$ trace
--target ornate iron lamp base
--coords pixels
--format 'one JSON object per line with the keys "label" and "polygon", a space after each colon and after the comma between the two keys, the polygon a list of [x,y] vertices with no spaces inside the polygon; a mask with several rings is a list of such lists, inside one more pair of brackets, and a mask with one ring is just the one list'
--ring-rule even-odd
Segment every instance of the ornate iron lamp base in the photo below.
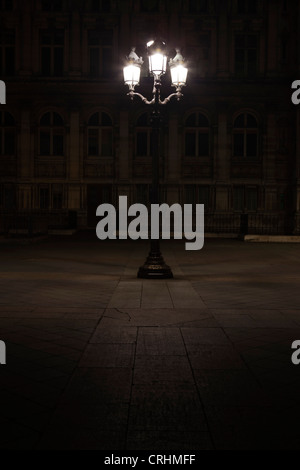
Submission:
{"label": "ornate iron lamp base", "polygon": [[138,278],[151,279],[167,279],[174,278],[170,267],[166,265],[164,260],[160,252],[156,253],[150,252],[143,266],[140,267],[137,276]]}

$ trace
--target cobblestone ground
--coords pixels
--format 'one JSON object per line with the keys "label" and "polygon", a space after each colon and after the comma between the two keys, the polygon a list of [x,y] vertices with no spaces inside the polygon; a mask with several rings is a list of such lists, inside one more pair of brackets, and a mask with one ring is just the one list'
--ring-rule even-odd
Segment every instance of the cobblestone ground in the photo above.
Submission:
{"label": "cobblestone ground", "polygon": [[171,241],[162,243],[164,258],[172,266],[174,280],[141,280],[136,278],[137,268],[144,262],[148,249],[148,242],[119,241],[99,242],[94,233],[52,238],[29,244],[0,244],[0,339],[6,342],[7,364],[0,367],[0,449],[185,450],[224,449],[300,449],[300,367],[291,363],[291,343],[300,337],[300,246],[296,244],[249,244],[235,240],[208,240],[200,252],[185,251],[183,241]]}

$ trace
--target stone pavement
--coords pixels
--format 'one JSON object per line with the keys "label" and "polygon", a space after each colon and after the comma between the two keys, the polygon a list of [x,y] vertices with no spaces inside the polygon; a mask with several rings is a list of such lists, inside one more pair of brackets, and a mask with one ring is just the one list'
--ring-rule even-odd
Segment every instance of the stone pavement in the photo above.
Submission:
{"label": "stone pavement", "polygon": [[8,364],[0,366],[0,449],[73,449],[177,451],[216,449],[300,449],[300,367],[291,363],[291,343],[300,337],[300,250],[298,244],[249,244],[235,240],[207,240],[203,249],[197,252],[184,251],[184,241],[165,241],[162,246],[165,259],[173,268],[174,280],[141,280],[136,278],[137,268],[144,262],[148,249],[148,241],[99,241],[93,232],[67,237],[54,237],[30,245],[0,244],[0,339],[6,342]]}

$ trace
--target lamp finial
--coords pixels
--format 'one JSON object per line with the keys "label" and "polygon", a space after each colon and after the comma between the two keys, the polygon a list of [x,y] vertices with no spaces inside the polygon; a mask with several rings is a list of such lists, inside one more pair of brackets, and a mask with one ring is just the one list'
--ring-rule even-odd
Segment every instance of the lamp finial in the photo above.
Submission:
{"label": "lamp finial", "polygon": [[143,58],[138,56],[135,51],[136,49],[137,48],[133,47],[132,46],[131,51],[128,56],[128,60],[138,64],[143,64]]}

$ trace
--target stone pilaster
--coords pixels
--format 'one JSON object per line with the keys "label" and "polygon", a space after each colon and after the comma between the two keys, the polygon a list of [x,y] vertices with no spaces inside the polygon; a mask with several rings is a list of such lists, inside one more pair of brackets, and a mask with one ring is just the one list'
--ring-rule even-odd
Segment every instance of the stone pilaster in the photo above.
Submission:
{"label": "stone pilaster", "polygon": [[228,210],[229,206],[229,188],[227,183],[230,179],[230,160],[231,156],[230,154],[229,139],[227,129],[227,114],[221,105],[218,117],[218,132],[216,137],[217,143],[215,157],[215,165],[216,187],[216,211],[224,211]]}
{"label": "stone pilaster", "polygon": [[129,150],[128,146],[129,138],[129,126],[128,111],[120,111],[120,122],[119,133],[120,131],[119,140],[118,165],[119,182],[129,181],[129,164],[130,166],[129,157]]}
{"label": "stone pilaster", "polygon": [[30,112],[27,110],[23,110],[21,113],[20,136],[19,137],[18,160],[18,175],[21,181],[24,180],[28,180],[34,176],[34,160],[33,156],[34,154],[32,146],[31,138],[30,121]]}

